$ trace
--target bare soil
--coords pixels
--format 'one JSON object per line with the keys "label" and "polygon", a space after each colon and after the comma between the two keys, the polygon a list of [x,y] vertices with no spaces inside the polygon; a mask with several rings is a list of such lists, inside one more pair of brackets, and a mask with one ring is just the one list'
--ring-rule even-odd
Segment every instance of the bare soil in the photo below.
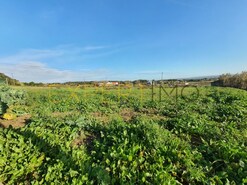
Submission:
{"label": "bare soil", "polygon": [[20,116],[12,120],[8,120],[0,119],[0,126],[6,128],[7,128],[11,125],[14,128],[20,128],[25,126],[30,118],[31,118],[31,115],[27,115],[29,114],[21,116]]}
{"label": "bare soil", "polygon": [[127,122],[134,118],[134,117],[138,115],[138,113],[133,111],[132,109],[126,109],[128,108],[121,110],[120,114],[124,121]]}

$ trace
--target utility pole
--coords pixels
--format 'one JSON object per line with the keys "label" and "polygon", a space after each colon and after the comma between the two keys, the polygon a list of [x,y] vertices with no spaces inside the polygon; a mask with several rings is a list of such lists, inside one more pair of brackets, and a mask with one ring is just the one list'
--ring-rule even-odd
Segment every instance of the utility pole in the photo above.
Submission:
{"label": "utility pole", "polygon": [[163,84],[163,71],[161,74],[161,84]]}

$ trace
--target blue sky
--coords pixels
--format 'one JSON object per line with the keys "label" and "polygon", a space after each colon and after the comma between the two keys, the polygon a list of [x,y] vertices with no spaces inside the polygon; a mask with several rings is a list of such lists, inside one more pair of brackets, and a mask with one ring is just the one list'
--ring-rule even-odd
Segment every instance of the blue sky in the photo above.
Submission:
{"label": "blue sky", "polygon": [[53,82],[92,80],[109,80],[160,79],[162,71],[164,78],[173,78],[194,77],[208,75],[216,75],[224,73],[236,73],[247,70],[247,0],[241,0],[130,0],[44,0],[40,1],[22,0],[0,0],[0,71],[5,73],[22,81]]}

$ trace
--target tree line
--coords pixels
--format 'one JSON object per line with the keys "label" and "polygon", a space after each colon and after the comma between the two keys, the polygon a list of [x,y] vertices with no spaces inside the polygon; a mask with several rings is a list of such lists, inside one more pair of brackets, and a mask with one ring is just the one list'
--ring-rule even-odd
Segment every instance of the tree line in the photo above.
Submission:
{"label": "tree line", "polygon": [[218,86],[231,87],[243,89],[246,89],[247,91],[247,71],[243,71],[242,73],[238,73],[233,75],[228,73],[226,74],[224,74],[220,76],[218,82],[217,80],[218,85],[217,83]]}

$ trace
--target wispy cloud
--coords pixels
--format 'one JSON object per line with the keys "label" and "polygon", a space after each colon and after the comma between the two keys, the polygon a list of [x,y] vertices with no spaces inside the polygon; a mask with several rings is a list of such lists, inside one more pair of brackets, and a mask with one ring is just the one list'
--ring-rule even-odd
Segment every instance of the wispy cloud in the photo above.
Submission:
{"label": "wispy cloud", "polygon": [[92,57],[100,55],[100,56],[105,54],[110,53],[117,50],[115,48],[111,48],[111,46],[89,46],[81,47],[70,45],[61,45],[54,48],[48,49],[27,49],[21,50],[21,51],[10,56],[8,56],[0,58],[0,64],[4,62],[11,63],[17,63],[27,61],[34,61],[38,60],[57,58],[61,57],[60,58],[68,56],[87,57]]}
{"label": "wispy cloud", "polygon": [[8,75],[18,79],[23,82],[28,82],[32,81],[37,82],[60,82],[73,81],[94,80],[104,79],[107,74],[110,72],[105,69],[89,70],[72,71],[70,70],[61,70],[49,67],[46,64],[38,62],[33,62],[32,61],[28,62],[15,64],[0,64],[1,68],[0,67],[1,72],[2,72]]}
{"label": "wispy cloud", "polygon": [[33,60],[41,60],[47,58],[51,58],[58,57],[64,55],[64,51],[62,50],[50,49],[52,50],[43,49],[45,50],[31,49],[26,49],[10,56],[5,56],[7,57],[0,58],[0,64],[3,63],[16,63]]}
{"label": "wispy cloud", "polygon": [[110,55],[111,53],[116,51],[116,49],[109,46],[93,46],[95,45],[81,47],[70,45],[61,45],[54,48],[46,49],[25,49],[13,55],[0,58],[0,72],[10,75],[14,74],[15,78],[21,81],[49,82],[60,82],[82,80],[84,79],[89,80],[97,80],[105,78],[105,77],[109,71],[102,69],[91,69],[93,70],[85,69],[65,70],[59,69],[52,67],[48,64],[54,64],[55,61],[57,64],[72,63],[72,65],[76,65],[71,62],[78,60],[81,62],[82,59],[86,60],[95,57],[101,57],[105,55]]}

